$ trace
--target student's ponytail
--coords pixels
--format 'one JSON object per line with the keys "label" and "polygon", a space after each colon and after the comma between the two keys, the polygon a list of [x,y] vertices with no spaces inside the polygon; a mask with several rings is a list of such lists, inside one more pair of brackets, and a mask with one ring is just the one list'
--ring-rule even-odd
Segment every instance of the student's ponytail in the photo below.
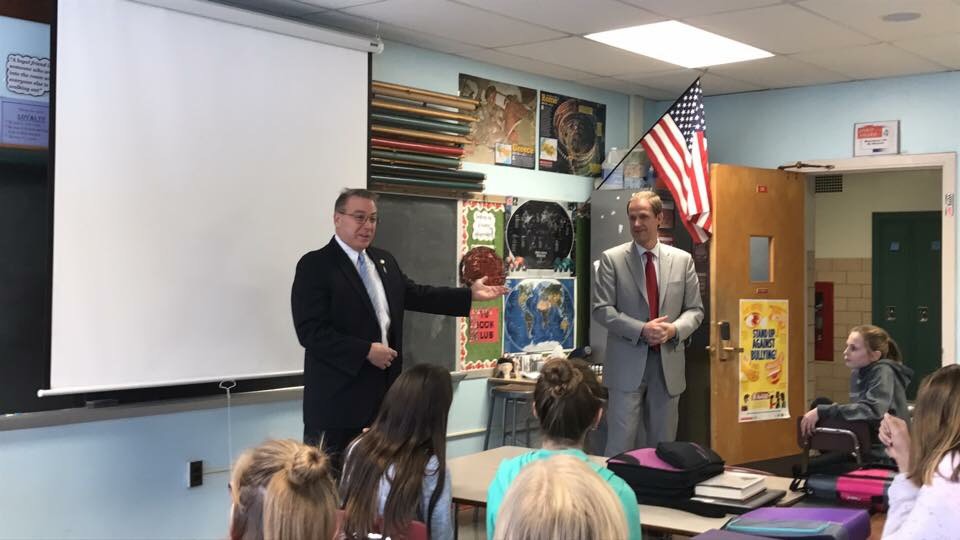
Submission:
{"label": "student's ponytail", "polygon": [[879,351],[881,354],[880,358],[885,358],[899,363],[903,363],[903,356],[901,350],[895,341],[886,330],[874,325],[860,325],[852,328],[851,333],[857,333],[861,335],[868,349],[875,352]]}

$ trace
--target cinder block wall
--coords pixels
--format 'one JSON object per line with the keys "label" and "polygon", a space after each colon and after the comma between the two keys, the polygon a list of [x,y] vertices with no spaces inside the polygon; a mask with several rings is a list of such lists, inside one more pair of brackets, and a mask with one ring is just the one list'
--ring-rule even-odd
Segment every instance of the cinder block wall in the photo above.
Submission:
{"label": "cinder block wall", "polygon": [[849,402],[849,388],[850,370],[843,364],[843,353],[847,336],[851,328],[859,324],[872,324],[872,281],[871,276],[872,262],[871,258],[815,258],[814,281],[825,281],[834,283],[834,328],[833,361],[813,361],[813,350],[811,345],[808,361],[808,384],[813,390],[807,394],[812,397],[823,396],[828,397],[839,403]]}

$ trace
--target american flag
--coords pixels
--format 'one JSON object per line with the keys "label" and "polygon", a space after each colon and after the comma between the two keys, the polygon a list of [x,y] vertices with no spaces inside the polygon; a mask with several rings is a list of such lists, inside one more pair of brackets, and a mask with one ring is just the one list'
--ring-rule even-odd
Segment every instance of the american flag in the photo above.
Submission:
{"label": "american flag", "polygon": [[680,97],[642,139],[641,142],[658,174],[665,182],[680,210],[682,221],[696,243],[702,243],[709,239],[712,232],[711,202],[707,145],[704,110],[701,85],[699,77]]}

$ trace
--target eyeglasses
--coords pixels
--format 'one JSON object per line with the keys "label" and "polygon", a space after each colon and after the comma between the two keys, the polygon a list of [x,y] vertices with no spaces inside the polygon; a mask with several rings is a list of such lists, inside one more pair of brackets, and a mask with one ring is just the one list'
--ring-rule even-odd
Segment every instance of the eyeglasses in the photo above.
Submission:
{"label": "eyeglasses", "polygon": [[379,221],[378,214],[373,214],[367,215],[362,213],[348,214],[344,212],[336,212],[349,217],[350,217],[357,222],[358,225],[362,226],[369,222],[369,223],[373,225],[377,225]]}

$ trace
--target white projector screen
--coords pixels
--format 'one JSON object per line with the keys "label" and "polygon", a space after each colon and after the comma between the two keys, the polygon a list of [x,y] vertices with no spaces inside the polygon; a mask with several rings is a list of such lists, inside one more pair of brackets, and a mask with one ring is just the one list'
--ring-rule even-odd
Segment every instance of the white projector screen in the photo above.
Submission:
{"label": "white projector screen", "polygon": [[125,0],[59,0],[56,45],[54,232],[51,339],[51,390],[41,394],[75,393],[301,373],[304,355],[295,335],[290,312],[290,290],[298,257],[327,243],[332,235],[333,202],[343,186],[365,186],[367,125],[368,53]]}

